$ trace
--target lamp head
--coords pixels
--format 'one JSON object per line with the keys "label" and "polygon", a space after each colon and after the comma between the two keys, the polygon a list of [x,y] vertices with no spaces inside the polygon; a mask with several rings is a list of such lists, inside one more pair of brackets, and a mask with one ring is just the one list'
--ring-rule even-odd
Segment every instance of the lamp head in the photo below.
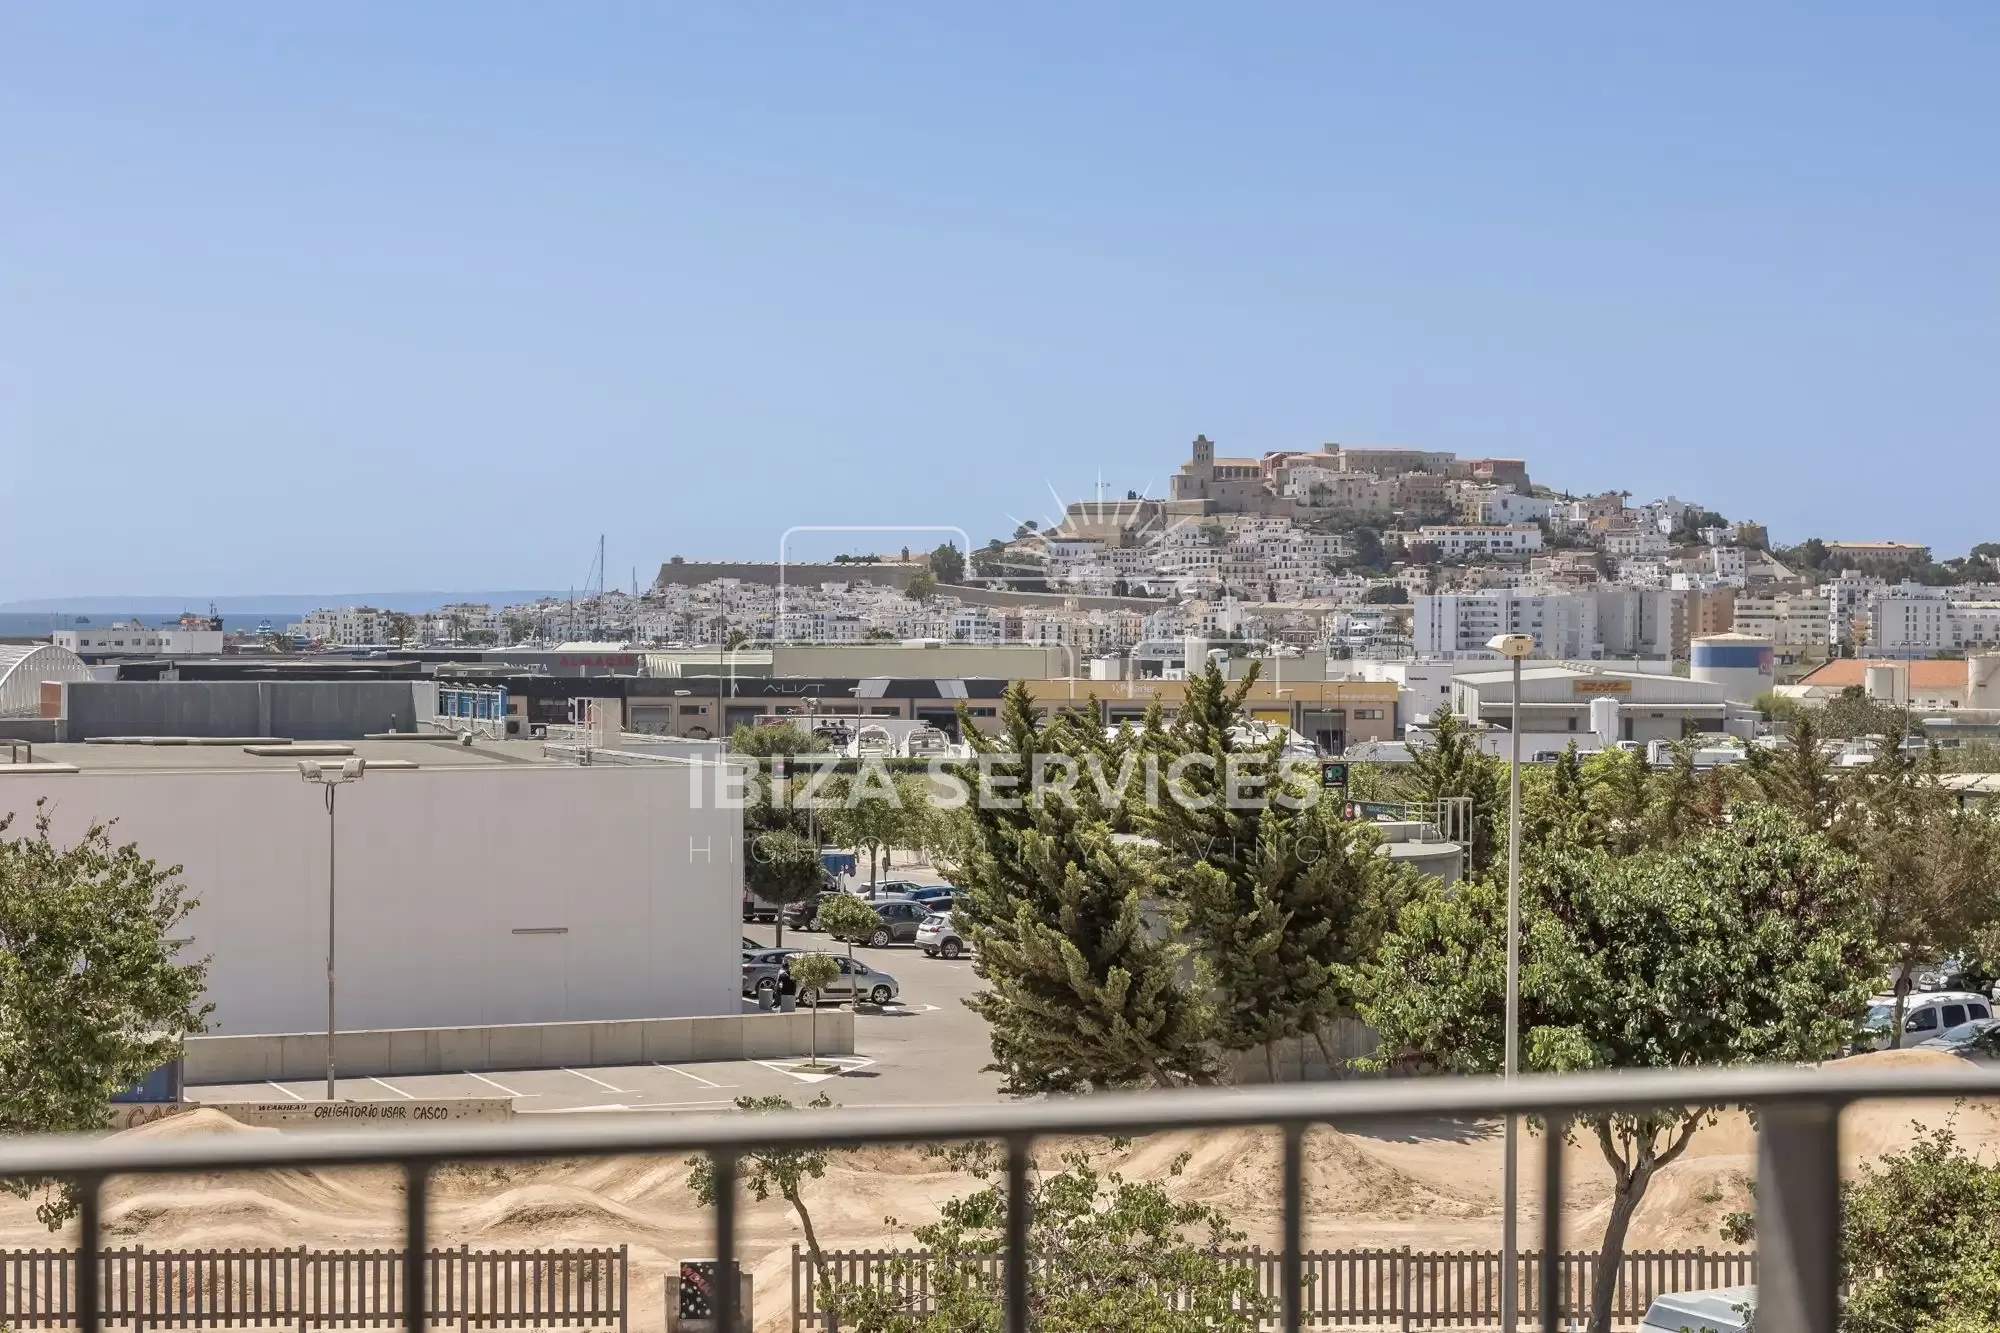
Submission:
{"label": "lamp head", "polygon": [[1532,653],[1534,646],[1534,639],[1530,635],[1505,634],[1494,637],[1488,641],[1487,647],[1505,658],[1515,660],[1524,659]]}

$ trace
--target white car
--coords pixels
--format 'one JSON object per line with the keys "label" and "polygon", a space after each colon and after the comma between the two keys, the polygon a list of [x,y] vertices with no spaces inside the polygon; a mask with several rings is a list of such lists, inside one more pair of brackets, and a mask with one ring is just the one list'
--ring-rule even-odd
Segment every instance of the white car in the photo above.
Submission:
{"label": "white car", "polygon": [[[1903,1047],[1913,1046],[1973,1020],[1993,1017],[1991,1005],[1987,997],[1964,991],[1912,992],[1904,1001]],[[1858,1049],[1871,1051],[1889,1047],[1889,1026],[1894,1017],[1895,996],[1886,993],[1872,997],[1867,1014],[1863,1020],[1864,1034],[1857,1044]]]}
{"label": "white car", "polygon": [[1654,1299],[1638,1329],[1638,1333],[1746,1333],[1752,1326],[1756,1302],[1756,1286],[1669,1293],[1664,1293]]}
{"label": "white car", "polygon": [[929,914],[920,924],[914,941],[928,956],[955,959],[964,954],[966,946],[961,936],[954,930],[951,912]]}

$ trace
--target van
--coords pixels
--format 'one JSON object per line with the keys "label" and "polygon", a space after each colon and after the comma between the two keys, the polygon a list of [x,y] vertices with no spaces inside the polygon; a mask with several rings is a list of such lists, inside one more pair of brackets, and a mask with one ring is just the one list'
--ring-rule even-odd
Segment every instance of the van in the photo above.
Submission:
{"label": "van", "polygon": [[1638,1333],[1747,1333],[1752,1327],[1757,1291],[1755,1286],[1738,1287],[1662,1294],[1653,1301],[1638,1328]]}
{"label": "van", "polygon": [[[1902,1046],[1908,1047],[1938,1036],[1945,1030],[1973,1020],[1992,1017],[1991,1002],[1985,997],[1969,991],[1912,991],[1905,1000]],[[1889,1047],[1889,1026],[1894,1016],[1895,996],[1889,992],[1871,997],[1868,1011],[1863,1020],[1863,1034],[1856,1044],[1858,1050],[1880,1050]]]}

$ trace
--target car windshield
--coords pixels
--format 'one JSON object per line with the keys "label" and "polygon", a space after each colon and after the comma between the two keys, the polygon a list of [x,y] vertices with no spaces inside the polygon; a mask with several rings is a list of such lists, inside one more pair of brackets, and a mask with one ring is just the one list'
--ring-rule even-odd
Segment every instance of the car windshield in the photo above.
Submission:
{"label": "car windshield", "polygon": [[1969,1044],[1982,1033],[1995,1026],[1995,1019],[1975,1019],[1952,1027],[1939,1034],[1938,1041],[1955,1044]]}
{"label": "car windshield", "polygon": [[1870,1006],[1863,1020],[1863,1025],[1870,1028],[1887,1027],[1894,1017],[1894,1005],[1886,1003],[1878,1003]]}

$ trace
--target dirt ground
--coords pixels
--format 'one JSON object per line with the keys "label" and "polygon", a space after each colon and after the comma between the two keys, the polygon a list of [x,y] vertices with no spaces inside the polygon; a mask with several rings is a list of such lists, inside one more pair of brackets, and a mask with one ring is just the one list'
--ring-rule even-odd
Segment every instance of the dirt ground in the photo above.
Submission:
{"label": "dirt ground", "polygon": [[[634,1328],[661,1328],[665,1274],[677,1258],[711,1253],[711,1214],[695,1205],[679,1158],[449,1167],[438,1176],[433,1195],[434,1243],[496,1248],[630,1245]],[[1498,1245],[1501,1137],[1498,1123],[1427,1120],[1355,1130],[1316,1129],[1307,1140],[1307,1243],[1314,1247],[1492,1248]],[[401,1183],[394,1172],[374,1170],[264,1172],[113,1182],[105,1212],[109,1243],[169,1247],[393,1247],[400,1242]],[[973,1187],[913,1149],[877,1149],[839,1155],[806,1196],[823,1243],[834,1248],[891,1246],[934,1215],[940,1202]],[[1117,1168],[1133,1179],[1164,1177],[1181,1154],[1190,1155],[1174,1190],[1223,1208],[1256,1244],[1275,1245],[1279,1231],[1280,1145],[1274,1131],[1154,1135],[1118,1154]],[[1741,1113],[1725,1113],[1655,1180],[1633,1223],[1633,1247],[1724,1247],[1716,1230],[1726,1212],[1749,1208],[1748,1181],[1754,1170],[1754,1132]],[[1953,1122],[1968,1147],[2000,1151],[2000,1103],[1876,1102],[1850,1109],[1842,1123],[1845,1168],[1908,1146],[1918,1124]],[[802,1238],[790,1210],[776,1199],[742,1208],[740,1248],[754,1268],[758,1330],[789,1328],[791,1245]],[[1594,1140],[1569,1148],[1565,1233],[1576,1248],[1593,1245],[1608,1210],[1610,1176]],[[278,1133],[240,1126],[216,1111],[200,1110],[125,1132],[139,1138]],[[48,1246],[52,1239],[26,1204],[0,1199],[0,1247]],[[1523,1157],[1524,1229],[1540,1225],[1531,1188],[1540,1179],[1542,1139],[1529,1135]],[[1913,1066],[1951,1056],[1895,1051],[1860,1059]]]}

